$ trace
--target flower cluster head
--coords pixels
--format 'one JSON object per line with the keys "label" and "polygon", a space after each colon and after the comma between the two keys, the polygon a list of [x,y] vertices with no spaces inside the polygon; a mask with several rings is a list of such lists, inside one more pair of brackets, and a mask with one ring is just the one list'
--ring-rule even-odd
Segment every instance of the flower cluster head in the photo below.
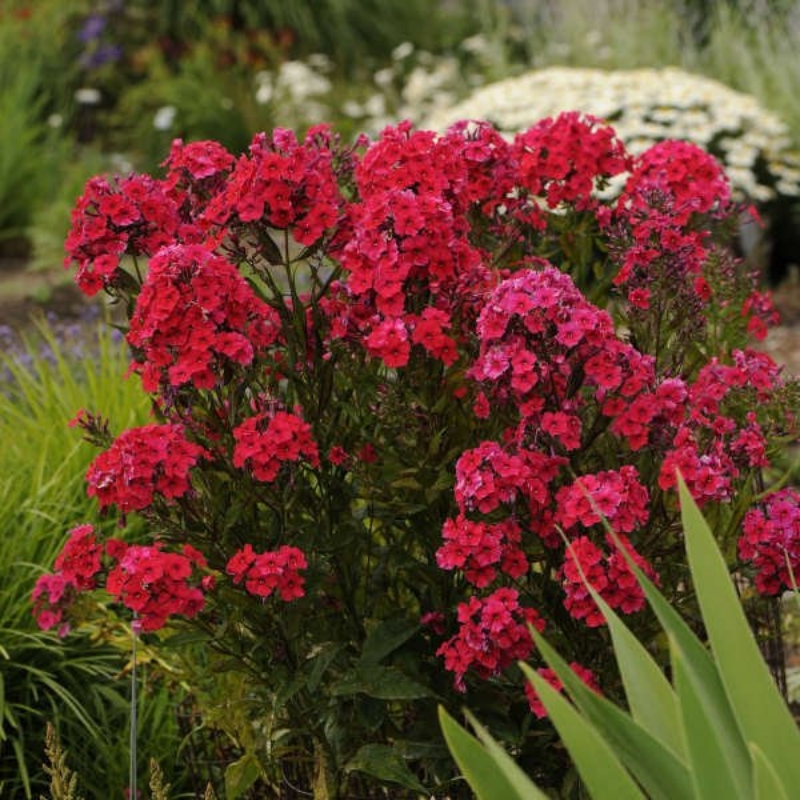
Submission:
{"label": "flower cluster head", "polygon": [[233,454],[233,466],[247,469],[256,480],[269,483],[275,481],[283,464],[291,462],[298,462],[302,459],[311,466],[316,468],[320,464],[318,447],[313,438],[311,426],[296,414],[283,411],[265,411],[248,418],[234,429],[235,446]]}
{"label": "flower cluster head", "polygon": [[[574,673],[579,677],[584,684],[597,694],[602,694],[597,679],[592,671],[576,662],[571,662],[569,666]],[[539,696],[531,682],[525,682],[525,694],[532,713],[539,719],[546,717],[547,712]],[[564,687],[561,681],[553,670],[543,666],[535,671],[542,677],[557,691],[562,692]]]}
{"label": "flower cluster head", "polygon": [[65,613],[73,603],[78,593],[94,589],[97,584],[97,577],[102,567],[102,544],[97,541],[92,524],[82,524],[69,531],[67,541],[56,559],[54,573],[41,575],[37,581],[32,594],[33,613],[40,628],[46,630],[58,625],[60,635],[66,635],[70,626],[65,620]]}
{"label": "flower cluster head", "polygon": [[236,268],[225,259],[198,245],[176,245],[161,249],[151,260],[147,276],[131,318],[127,341],[134,349],[133,370],[141,374],[144,388],[151,392],[166,387],[180,387],[189,384],[197,388],[210,389],[226,377],[226,368],[233,365],[248,366],[256,352],[273,344],[279,333],[273,310],[259,299]]}
{"label": "flower cluster head", "polygon": [[526,659],[533,649],[533,641],[527,626],[532,626],[541,632],[546,624],[535,609],[519,605],[519,592],[510,588],[499,588],[486,597],[472,597],[466,602],[459,604],[457,612],[459,632],[438,647],[437,654],[444,658],[446,668],[455,674],[455,686],[460,691],[465,691],[465,676],[470,667],[481,677],[486,678],[497,675],[517,660]]}
{"label": "flower cluster head", "polygon": [[159,542],[149,545],[130,545],[119,540],[111,539],[105,547],[112,562],[106,581],[106,589],[116,600],[135,613],[143,630],[150,631],[162,628],[172,616],[178,615],[190,618],[196,616],[205,606],[204,588],[211,588],[213,581],[208,580],[211,576],[197,579],[198,570],[206,570],[206,561],[202,554],[190,545],[184,545],[180,553],[165,551]]}
{"label": "flower cluster head", "polygon": [[533,196],[543,198],[548,208],[554,209],[563,204],[572,205],[578,212],[598,206],[596,194],[598,188],[603,188],[612,178],[629,170],[629,156],[614,130],[596,117],[570,110],[553,118],[545,118],[515,137],[513,147],[518,166],[518,185]]}
{"label": "flower cluster head", "polygon": [[81,290],[88,296],[93,296],[103,289],[115,289],[122,275],[120,263],[124,254],[150,257],[163,247],[178,241],[197,241],[201,234],[195,226],[181,219],[177,205],[168,195],[164,185],[159,181],[147,175],[132,174],[126,177],[109,180],[99,176],[89,180],[72,213],[72,226],[65,244],[66,253],[65,267],[76,266],[75,280]]}
{"label": "flower cluster head", "polygon": [[213,576],[205,574],[207,565],[202,553],[189,545],[184,545],[181,552],[169,552],[158,542],[151,546],[131,545],[113,538],[104,545],[98,541],[92,525],[84,524],[71,530],[67,541],[55,562],[55,572],[39,577],[33,592],[33,612],[39,627],[45,630],[59,624],[59,635],[65,635],[69,629],[67,614],[80,595],[99,587],[105,577],[105,589],[119,602],[134,612],[143,630],[150,631],[163,627],[171,616],[178,615],[191,618],[202,610],[205,603],[204,590],[213,588]]}
{"label": "flower cluster head", "polygon": [[[571,541],[567,548],[564,563],[560,572],[562,585],[565,595],[564,606],[575,619],[583,620],[588,627],[598,627],[606,623],[587,586],[587,582],[612,608],[627,614],[632,614],[644,608],[646,604],[644,594],[623,553],[609,534],[607,541],[611,554],[607,554],[588,537],[581,536]],[[628,555],[649,577],[655,579],[656,575],[651,565],[633,547],[626,537],[619,534],[618,538]]]}
{"label": "flower cluster head", "polygon": [[298,547],[284,545],[273,551],[256,553],[250,544],[246,544],[229,559],[226,568],[227,574],[231,576],[234,584],[243,584],[247,592],[256,597],[264,599],[277,592],[281,599],[287,602],[305,596],[304,579],[300,572],[308,567],[305,555]]}
{"label": "flower cluster head", "polygon": [[579,525],[588,529],[604,520],[618,533],[630,533],[644,526],[649,518],[647,488],[641,483],[636,467],[626,464],[619,471],[611,470],[581,476],[571,484],[561,487],[556,494],[556,522],[567,532]]}
{"label": "flower cluster head", "polygon": [[[514,403],[522,417],[541,422],[552,438],[568,451],[580,446],[580,423],[576,414],[585,400],[572,384],[576,375],[581,373],[589,394],[599,401],[619,389],[631,398],[654,379],[652,364],[630,345],[618,339],[610,315],[590,303],[575,285],[571,277],[539,258],[501,283],[488,298],[479,316],[476,328],[481,349],[468,374],[499,400]],[[550,399],[551,407],[545,408],[546,399]]]}
{"label": "flower cluster head", "polygon": [[238,159],[223,189],[209,201],[200,219],[203,227],[228,226],[235,231],[239,226],[252,223],[267,229],[289,229],[295,241],[302,245],[312,246],[337,222],[343,202],[334,170],[334,157],[331,134],[328,128],[320,126],[309,131],[303,142],[299,142],[293,131],[277,127],[268,137],[264,132],[255,136],[248,152]]}
{"label": "flower cluster head", "polygon": [[208,452],[200,445],[186,439],[183,425],[175,424],[151,425],[127,429],[117,437],[109,448],[97,456],[89,466],[86,476],[89,496],[96,497],[102,509],[115,504],[122,514],[149,508],[157,497],[169,503],[191,491],[190,473],[200,460],[210,457]]}
{"label": "flower cluster head", "polygon": [[765,595],[776,595],[786,590],[796,590],[800,574],[800,492],[790,487],[773,492],[762,504],[749,510],[744,518],[743,531],[738,543],[739,557],[746,562],[750,562],[755,570],[755,583],[759,592]]}

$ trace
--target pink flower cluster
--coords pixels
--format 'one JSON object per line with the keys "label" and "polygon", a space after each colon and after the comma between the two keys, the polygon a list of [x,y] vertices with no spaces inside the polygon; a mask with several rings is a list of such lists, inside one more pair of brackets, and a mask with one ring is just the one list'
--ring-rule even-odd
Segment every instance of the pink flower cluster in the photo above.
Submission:
{"label": "pink flower cluster", "polygon": [[[604,625],[605,621],[586,584],[590,585],[611,607],[627,614],[635,613],[645,607],[645,598],[642,590],[624,555],[609,536],[607,539],[611,553],[607,555],[585,535],[571,541],[566,550],[565,559],[560,574],[565,597],[564,606],[574,618],[583,620],[589,628]],[[643,557],[636,552],[628,540],[620,534],[619,539],[634,562],[652,579],[656,578],[655,572]]]}
{"label": "pink flower cluster", "polygon": [[206,560],[198,550],[185,543],[180,553],[164,551],[159,542],[146,546],[129,544],[112,538],[106,545],[107,553],[116,564],[110,568],[106,580],[106,589],[116,600],[135,613],[143,631],[152,631],[162,628],[172,616],[194,617],[204,608],[205,600],[203,589],[213,588],[213,576],[207,575],[199,583],[195,582],[197,571],[206,569]]}
{"label": "pink flower cluster", "polygon": [[760,593],[767,595],[776,595],[786,590],[796,590],[800,582],[800,492],[793,488],[785,488],[772,493],[762,504],[749,510],[743,522],[743,533],[738,542],[739,557],[744,561],[750,562],[755,570],[755,584]]}
{"label": "pink flower cluster", "polygon": [[484,598],[473,597],[458,606],[457,615],[460,626],[458,634],[445,641],[436,652],[444,658],[446,668],[454,673],[456,688],[465,692],[464,676],[471,667],[483,678],[497,675],[517,660],[526,659],[533,649],[533,642],[527,627],[532,626],[541,632],[546,624],[534,609],[519,605],[519,592],[510,588],[500,588]]}
{"label": "pink flower cluster", "polygon": [[289,462],[297,462],[302,458],[313,467],[319,467],[319,454],[317,445],[313,438],[310,425],[295,414],[282,411],[277,411],[273,413],[263,412],[248,418],[234,430],[235,446],[233,454],[233,466],[249,470],[258,481],[269,482],[276,480],[283,464]]}
{"label": "pink flower cluster", "polygon": [[308,566],[304,553],[297,547],[283,545],[275,551],[256,553],[250,544],[246,544],[229,559],[225,570],[232,578],[234,584],[243,584],[248,593],[260,598],[267,598],[274,592],[278,593],[283,601],[287,602],[304,596],[304,579],[299,572]]}
{"label": "pink flower cluster", "polygon": [[582,476],[574,482],[559,489],[555,497],[557,509],[554,521],[568,532],[578,524],[586,528],[599,524],[603,517],[617,533],[630,533],[644,526],[649,518],[648,504],[649,500],[647,489],[640,481],[636,468],[627,464],[618,471],[611,470]]}
{"label": "pink flower cluster", "polygon": [[209,458],[209,453],[200,445],[185,439],[183,425],[174,424],[150,425],[126,430],[103,452],[94,459],[87,471],[88,494],[97,498],[102,509],[115,504],[121,513],[143,510],[151,506],[156,496],[169,502],[186,495],[191,489],[190,472],[199,460]]}
{"label": "pink flower cluster", "polygon": [[191,618],[203,609],[205,602],[203,590],[213,589],[214,578],[209,573],[198,579],[198,572],[206,570],[206,561],[200,552],[189,545],[184,545],[180,553],[165,551],[160,543],[149,546],[129,545],[119,540],[110,539],[104,547],[97,539],[92,525],[84,524],[70,530],[67,542],[56,560],[54,573],[43,575],[38,579],[32,594],[34,615],[40,628],[46,630],[58,624],[60,636],[69,631],[67,616],[78,595],[98,587],[105,577],[105,588],[116,600],[135,613],[143,630],[150,631],[163,627],[170,617],[177,615]]}
{"label": "pink flower cluster", "polygon": [[60,635],[65,635],[69,630],[69,624],[65,620],[65,613],[73,603],[78,593],[94,589],[97,585],[97,576],[102,567],[102,547],[94,534],[94,527],[88,523],[76,527],[69,531],[67,540],[55,563],[55,571],[51,574],[43,574],[38,578],[32,594],[33,613],[40,628],[46,630],[58,625]]}

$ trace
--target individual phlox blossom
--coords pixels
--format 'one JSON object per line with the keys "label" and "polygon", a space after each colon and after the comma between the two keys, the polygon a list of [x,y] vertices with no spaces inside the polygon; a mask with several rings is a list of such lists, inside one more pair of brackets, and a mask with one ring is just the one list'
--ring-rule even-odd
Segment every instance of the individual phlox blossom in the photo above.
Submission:
{"label": "individual phlox blossom", "polygon": [[191,491],[190,471],[200,460],[210,458],[210,454],[200,445],[186,439],[183,424],[155,424],[127,429],[116,438],[110,447],[93,460],[86,473],[88,495],[97,498],[102,509],[115,504],[122,514],[147,508],[159,497],[169,503]]}
{"label": "individual phlox blossom", "polygon": [[729,500],[733,492],[732,483],[739,475],[739,471],[727,450],[722,439],[714,438],[704,448],[700,445],[692,427],[683,424],[677,431],[673,439],[672,446],[665,455],[659,472],[658,483],[660,488],[665,491],[677,485],[677,474],[680,473],[697,504],[701,506],[710,501],[718,502]]}
{"label": "individual phlox blossom", "polygon": [[704,149],[690,142],[677,140],[666,140],[654,144],[635,158],[632,171],[619,202],[623,206],[636,206],[649,191],[656,189],[666,194],[673,199],[673,208],[678,224],[686,226],[692,214],[725,213],[729,208],[731,197],[731,188],[722,164]]}
{"label": "individual phlox blossom", "polygon": [[787,590],[796,590],[800,577],[800,493],[795,488],[789,487],[774,492],[762,503],[748,511],[743,522],[742,534],[738,542],[739,557],[744,561],[751,563],[756,572],[755,577],[756,588],[762,595],[773,596]]}
{"label": "individual phlox blossom", "polygon": [[141,374],[145,391],[155,391],[164,386],[179,387],[190,384],[199,389],[211,389],[225,377],[224,368],[229,365],[248,366],[256,353],[274,343],[278,337],[280,328],[275,311],[257,297],[247,282],[233,265],[199,245],[175,245],[161,250],[151,259],[147,276],[131,319],[126,341],[135,349],[132,369]]}
{"label": "individual phlox blossom", "polygon": [[542,120],[524,132],[517,134],[513,144],[513,152],[517,162],[518,185],[534,196],[543,197],[551,210],[565,203],[580,211],[595,208],[598,204],[595,191],[601,183],[628,170],[630,159],[623,144],[612,128],[593,116],[572,111]]}
{"label": "individual phlox blossom", "polygon": [[58,625],[60,635],[66,635],[70,626],[64,619],[65,615],[78,593],[94,589],[97,584],[97,577],[102,568],[102,545],[97,541],[92,524],[82,524],[69,531],[67,540],[55,561],[55,568],[53,574],[43,574],[37,580],[32,594],[33,612],[40,629],[47,630]]}
{"label": "individual phlox blossom", "polygon": [[[530,681],[526,681],[524,690],[532,713],[539,719],[547,718],[547,712],[536,690]],[[571,662],[569,666],[585,685],[597,694],[602,694],[596,677],[592,671],[576,662]],[[562,682],[551,668],[543,667],[535,671],[542,677],[558,692],[563,692],[564,687]]]}
{"label": "individual phlox blossom", "polygon": [[309,424],[295,414],[284,411],[277,411],[273,413],[263,412],[250,417],[233,430],[235,445],[233,455],[233,466],[246,469],[259,481],[272,482],[277,478],[283,464],[303,460],[314,468],[320,465],[318,449]]}
{"label": "individual phlox blossom", "polygon": [[231,576],[234,584],[243,584],[247,592],[264,600],[275,592],[286,602],[303,597],[305,593],[304,585],[305,579],[299,572],[306,569],[308,565],[305,555],[298,547],[283,545],[276,550],[256,553],[248,542],[229,559],[226,568],[226,573]]}
{"label": "individual phlox blossom", "polygon": [[107,552],[117,563],[110,569],[106,581],[106,590],[118,601],[135,613],[144,631],[158,630],[163,627],[170,617],[178,615],[191,618],[197,615],[206,605],[201,581],[197,577],[197,571],[206,568],[205,558],[194,548],[185,545],[182,552],[166,552],[158,541],[152,545],[129,545],[115,540],[108,542]]}
{"label": "individual phlox blossom", "polygon": [[444,543],[436,553],[437,564],[444,570],[462,569],[466,579],[478,588],[484,588],[495,580],[498,568],[509,577],[518,578],[528,572],[528,561],[521,548],[521,530],[518,524],[511,519],[496,523],[474,522],[459,514],[456,518],[445,520],[442,533]]}
{"label": "individual phlox blossom", "polygon": [[71,227],[65,243],[66,256],[64,262],[66,269],[76,265],[75,281],[84,294],[92,296],[104,288],[113,287],[119,277],[120,261],[124,254],[151,257],[162,247],[177,241],[197,241],[202,233],[194,225],[181,219],[176,202],[168,196],[162,183],[147,175],[133,174],[122,178],[108,179],[102,176],[93,177],[87,183],[83,193],[77,200],[71,215]]}
{"label": "individual phlox blossom", "polygon": [[597,525],[604,518],[616,532],[629,533],[645,525],[649,518],[649,497],[646,487],[641,483],[635,466],[625,465],[618,471],[610,470],[581,476],[571,484],[561,487],[556,494],[556,523],[568,531],[578,525],[587,528]]}
{"label": "individual phlox blossom", "polygon": [[[627,614],[635,613],[645,607],[645,596],[625,557],[610,538],[611,552],[609,556],[585,535],[570,541],[565,553],[564,563],[559,573],[562,587],[565,593],[564,605],[571,616],[584,622],[589,627],[598,627],[604,625],[605,621],[588,588],[587,583],[613,608]],[[655,578],[655,572],[643,557],[635,551],[629,541],[621,533],[618,538],[634,561],[650,578]]]}
{"label": "individual phlox blossom", "polygon": [[459,629],[458,633],[442,644],[435,653],[444,658],[446,669],[454,673],[456,690],[466,691],[465,676],[468,670],[473,669],[478,676],[485,679],[499,674],[517,660],[528,658],[534,646],[527,626],[531,626],[541,632],[544,628],[544,622],[535,609],[519,605],[519,593],[514,589],[502,587],[485,597],[472,597],[466,602],[460,603],[457,610]]}
{"label": "individual phlox blossom", "polygon": [[312,246],[337,222],[343,201],[333,167],[334,156],[330,131],[324,127],[316,127],[309,130],[302,143],[291,130],[276,127],[269,136],[263,132],[255,135],[247,153],[240,157],[227,180],[227,185],[209,203],[202,216],[203,225],[224,225],[238,222],[243,224],[258,223],[268,228],[289,229],[294,240],[303,246]]}

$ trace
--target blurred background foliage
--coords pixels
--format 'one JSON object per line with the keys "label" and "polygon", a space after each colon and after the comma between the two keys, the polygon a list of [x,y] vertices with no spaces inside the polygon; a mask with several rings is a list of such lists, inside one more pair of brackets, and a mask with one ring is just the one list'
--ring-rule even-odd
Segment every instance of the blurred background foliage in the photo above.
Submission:
{"label": "blurred background foliage", "polygon": [[[100,172],[156,171],[173,138],[218,140],[235,152],[244,150],[257,130],[329,122],[346,137],[373,133],[402,118],[422,121],[437,108],[452,105],[487,83],[542,67],[561,65],[617,69],[674,65],[713,78],[752,96],[784,120],[795,148],[800,146],[800,2],[789,0],[220,0],[1,0],[0,15],[0,278],[7,262],[67,277],[60,267],[70,211],[87,178]],[[54,719],[90,797],[111,797],[124,780],[127,742],[130,640],[123,628],[90,622],[84,635],[64,643],[34,627],[28,600],[39,569],[50,564],[71,524],[94,513],[83,489],[84,472],[95,451],[64,426],[80,407],[101,408],[121,426],[148,418],[135,385],[119,379],[126,369],[126,353],[111,337],[84,340],[77,333],[44,327],[31,339],[11,341],[0,326],[0,501],[0,797],[31,798],[42,790],[45,721]],[[233,719],[220,714],[214,687],[201,686],[203,652],[176,640],[175,659],[159,661],[146,653],[140,737],[162,761],[178,796],[199,796],[206,779],[215,779],[214,761],[235,758],[242,736]],[[207,720],[219,717],[216,730],[204,729],[196,712],[199,702]],[[796,208],[781,211],[794,229]]]}

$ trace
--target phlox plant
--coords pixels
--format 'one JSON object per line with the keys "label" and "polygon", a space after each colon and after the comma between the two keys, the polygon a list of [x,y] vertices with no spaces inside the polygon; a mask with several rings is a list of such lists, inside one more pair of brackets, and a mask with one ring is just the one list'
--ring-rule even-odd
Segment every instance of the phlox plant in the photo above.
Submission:
{"label": "phlox plant", "polygon": [[[460,122],[441,135],[402,123],[350,146],[320,126],[301,139],[286,129],[256,135],[248,151],[236,157],[214,142],[173,143],[162,178],[136,174],[90,179],[74,211],[66,261],[85,294],[107,293],[127,309],[130,368],[153,403],[149,424],[117,432],[98,408],[79,413],[75,423],[101,450],[85,475],[101,514],[119,518],[119,537],[104,539],[95,520],[77,520],[66,547],[33,592],[34,612],[41,625],[66,631],[86,614],[84,597],[102,589],[156,642],[165,626],[192,625],[207,641],[211,670],[243,675],[237,707],[247,721],[236,733],[240,756],[227,770],[230,797],[260,779],[277,790],[283,781],[323,797],[349,796],[386,782],[417,792],[447,788],[455,773],[438,730],[435,699],[452,709],[465,702],[545,785],[561,786],[570,768],[536,697],[527,694],[516,662],[538,660],[530,630],[544,631],[588,684],[611,697],[620,692],[603,617],[580,575],[659,653],[658,631],[630,565],[635,562],[678,607],[695,608],[683,560],[676,471],[715,526],[730,564],[750,572],[760,590],[773,596],[787,583],[777,553],[797,568],[800,507],[795,489],[765,492],[783,444],[795,436],[799,385],[749,342],[776,320],[773,307],[729,247],[740,215],[721,165],[697,146],[668,140],[633,158],[611,128],[595,117],[569,112],[541,121],[509,142],[485,122]],[[126,542],[126,522],[143,519],[150,537]],[[625,183],[613,200],[603,191],[614,178]]]}

